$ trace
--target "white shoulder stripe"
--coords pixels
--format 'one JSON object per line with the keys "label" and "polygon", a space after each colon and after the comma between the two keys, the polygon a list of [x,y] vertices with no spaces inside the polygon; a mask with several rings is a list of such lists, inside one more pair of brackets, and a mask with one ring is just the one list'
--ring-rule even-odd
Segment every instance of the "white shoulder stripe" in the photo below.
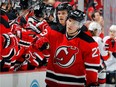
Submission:
{"label": "white shoulder stripe", "polygon": [[11,65],[11,63],[5,62],[5,65]]}
{"label": "white shoulder stripe", "polygon": [[85,65],[92,66],[100,66],[100,64],[94,64],[85,62]]}
{"label": "white shoulder stripe", "polygon": [[90,71],[98,73],[98,70],[94,69],[87,69],[85,70]]}
{"label": "white shoulder stripe", "polygon": [[9,56],[13,53],[12,57],[13,56],[16,54],[16,51],[13,47],[7,55],[2,55],[3,58],[6,58],[11,57]]}
{"label": "white shoulder stripe", "polygon": [[42,57],[35,52],[32,54],[36,54],[34,55],[42,61],[44,59]]}

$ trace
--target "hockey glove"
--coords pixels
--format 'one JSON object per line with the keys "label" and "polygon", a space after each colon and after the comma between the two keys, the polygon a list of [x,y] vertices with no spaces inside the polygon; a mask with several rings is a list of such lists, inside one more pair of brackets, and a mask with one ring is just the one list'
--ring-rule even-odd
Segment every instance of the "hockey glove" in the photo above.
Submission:
{"label": "hockey glove", "polygon": [[46,50],[44,49],[49,49],[49,42],[47,38],[45,37],[40,37],[36,42],[35,46],[37,46],[35,47],[41,51]]}

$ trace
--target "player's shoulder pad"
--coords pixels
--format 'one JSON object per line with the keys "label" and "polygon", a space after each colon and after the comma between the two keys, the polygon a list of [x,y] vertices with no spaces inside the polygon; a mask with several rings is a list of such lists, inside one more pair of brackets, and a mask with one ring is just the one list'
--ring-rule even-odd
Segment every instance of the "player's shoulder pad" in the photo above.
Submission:
{"label": "player's shoulder pad", "polygon": [[79,38],[89,43],[95,42],[95,40],[93,38],[82,31],[80,31],[80,33],[78,35]]}
{"label": "player's shoulder pad", "polygon": [[56,24],[52,26],[51,29],[60,33],[65,34],[66,30],[66,27],[61,25],[62,24]]}
{"label": "player's shoulder pad", "polygon": [[8,22],[2,17],[0,17],[0,23],[4,25],[6,28],[10,28],[10,26]]}

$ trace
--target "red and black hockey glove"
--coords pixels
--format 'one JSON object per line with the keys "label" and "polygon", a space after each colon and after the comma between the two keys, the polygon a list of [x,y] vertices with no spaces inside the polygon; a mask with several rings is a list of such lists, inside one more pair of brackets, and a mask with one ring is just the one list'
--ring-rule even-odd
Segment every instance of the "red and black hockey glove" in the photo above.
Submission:
{"label": "red and black hockey glove", "polygon": [[44,49],[49,49],[49,42],[47,38],[45,37],[40,37],[35,43],[36,48],[40,50],[41,51],[46,50]]}

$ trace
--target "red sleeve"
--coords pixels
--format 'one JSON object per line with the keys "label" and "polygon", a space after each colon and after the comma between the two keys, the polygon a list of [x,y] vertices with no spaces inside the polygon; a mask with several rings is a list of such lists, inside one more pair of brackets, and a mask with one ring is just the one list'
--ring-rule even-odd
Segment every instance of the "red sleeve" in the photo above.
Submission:
{"label": "red sleeve", "polygon": [[31,18],[34,14],[33,10],[32,12],[30,12],[26,15],[25,20],[26,18],[26,22],[30,16]]}
{"label": "red sleeve", "polygon": [[84,59],[86,71],[86,79],[87,83],[86,81],[87,85],[92,84],[96,84],[98,80],[98,72],[100,64],[100,55],[97,43],[94,42],[87,45],[89,46],[87,47],[88,51],[84,53]]}
{"label": "red sleeve", "polygon": [[1,34],[0,36],[0,63],[2,60],[2,56],[1,55],[3,47],[2,42],[3,42],[3,38]]}

